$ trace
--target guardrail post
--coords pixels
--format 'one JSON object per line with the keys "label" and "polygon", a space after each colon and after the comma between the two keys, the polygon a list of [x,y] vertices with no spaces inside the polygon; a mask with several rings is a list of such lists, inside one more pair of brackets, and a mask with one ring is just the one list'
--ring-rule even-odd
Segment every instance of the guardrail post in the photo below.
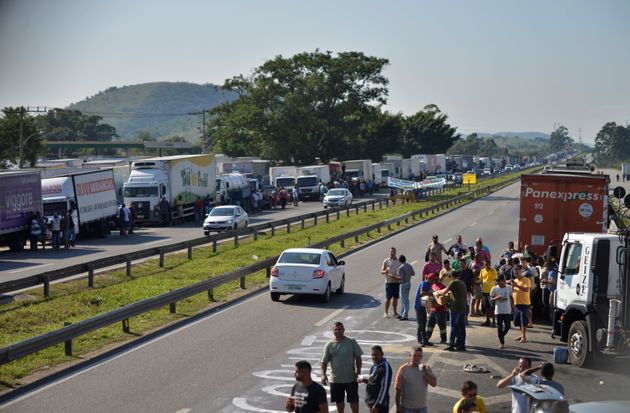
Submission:
{"label": "guardrail post", "polygon": [[350,209],[347,205],[346,208],[346,212],[348,218],[350,215]]}
{"label": "guardrail post", "polygon": [[271,227],[271,236],[273,237],[275,234],[275,226],[272,222]]}
{"label": "guardrail post", "polygon": [[271,267],[267,267],[266,270],[266,278],[270,278],[271,274]]}
{"label": "guardrail post", "polygon": [[364,212],[367,212],[367,205],[365,202],[363,205]]}
{"label": "guardrail post", "polygon": [[161,249],[159,249],[159,267],[164,267],[164,255],[165,255],[163,250]]}
{"label": "guardrail post", "polygon": [[245,289],[246,287],[246,277],[244,276],[240,278],[240,287],[241,289]]}
{"label": "guardrail post", "polygon": [[50,280],[48,275],[45,275],[43,280],[44,296],[47,298],[49,298],[50,292]]}
{"label": "guardrail post", "polygon": [[[72,339],[71,339],[64,341],[64,352],[66,356],[72,356],[73,351],[72,346]],[[64,322],[64,326],[68,326],[72,324],[69,322]]]}
{"label": "guardrail post", "polygon": [[130,330],[129,319],[126,319],[122,320],[122,328],[123,332],[129,334],[130,332]]}
{"label": "guardrail post", "polygon": [[342,239],[340,241],[340,246],[341,248],[345,248],[345,241],[346,240]]}
{"label": "guardrail post", "polygon": [[407,224],[409,221],[408,217],[405,217],[405,223]]}
{"label": "guardrail post", "polygon": [[340,218],[340,212],[338,208],[336,211],[336,217],[338,221]]}
{"label": "guardrail post", "polygon": [[235,230],[234,233],[234,246],[239,246],[239,236],[238,231]]}
{"label": "guardrail post", "polygon": [[169,304],[169,311],[171,314],[175,314],[176,312],[176,302],[174,302]]}
{"label": "guardrail post", "polygon": [[329,213],[330,212],[326,211],[326,223],[329,223]]}
{"label": "guardrail post", "polygon": [[400,226],[401,225],[401,221],[399,219],[396,223],[397,226]]}
{"label": "guardrail post", "polygon": [[303,217],[301,219],[301,229],[303,230],[305,227],[305,221]]}
{"label": "guardrail post", "polygon": [[359,206],[356,206],[355,209],[355,215],[358,215],[359,213]]}
{"label": "guardrail post", "polygon": [[214,301],[213,289],[212,288],[207,291],[208,296],[208,300],[210,301]]}
{"label": "guardrail post", "polygon": [[389,229],[391,231],[392,230],[391,225],[392,224],[387,224],[388,231]]}
{"label": "guardrail post", "polygon": [[93,288],[94,286],[94,268],[92,264],[89,264],[88,267],[88,286],[89,288]]}
{"label": "guardrail post", "polygon": [[127,257],[126,260],[126,273],[127,277],[131,277],[131,258]]}
{"label": "guardrail post", "polygon": [[371,202],[372,207],[372,211],[376,210],[375,209],[375,202],[373,199]]}
{"label": "guardrail post", "polygon": [[190,243],[188,243],[187,248],[188,259],[191,260],[192,260],[192,244]]}
{"label": "guardrail post", "polygon": [[253,236],[255,242],[258,238],[258,232],[255,228],[253,231]]}
{"label": "guardrail post", "polygon": [[357,235],[355,235],[354,240],[355,238],[355,243],[358,243],[359,241],[359,236]]}
{"label": "guardrail post", "polygon": [[217,249],[217,242],[216,238],[213,238],[212,243],[212,252],[215,253],[216,253]]}
{"label": "guardrail post", "polygon": [[380,235],[381,231],[381,226],[378,226],[377,229],[377,231]]}
{"label": "guardrail post", "polygon": [[[389,207],[389,199],[387,198],[386,197],[385,202],[386,207]],[[379,203],[380,205],[380,200]]]}
{"label": "guardrail post", "polygon": [[287,229],[287,233],[290,233],[291,231],[291,223],[289,222],[287,222],[286,229]]}

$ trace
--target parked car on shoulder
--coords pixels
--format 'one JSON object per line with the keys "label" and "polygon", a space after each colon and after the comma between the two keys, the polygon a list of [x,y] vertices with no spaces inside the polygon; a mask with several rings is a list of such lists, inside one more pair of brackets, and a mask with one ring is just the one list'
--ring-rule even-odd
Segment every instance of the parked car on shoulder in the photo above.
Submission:
{"label": "parked car on shoulder", "polygon": [[204,234],[208,235],[213,231],[218,232],[223,231],[236,230],[239,228],[244,228],[248,226],[249,218],[247,212],[244,211],[242,207],[235,205],[225,205],[223,206],[218,206],[212,209],[205,219],[203,225]]}
{"label": "parked car on shoulder", "polygon": [[340,206],[346,206],[352,204],[353,200],[352,193],[348,189],[344,188],[335,188],[329,190],[326,194],[323,201],[324,208]]}
{"label": "parked car on shoulder", "polygon": [[323,302],[328,302],[333,291],[338,294],[343,294],[345,287],[345,262],[337,260],[331,251],[323,249],[303,248],[294,248],[283,251],[272,270],[269,283],[270,294],[272,301],[278,301],[283,294],[295,294],[320,295]]}

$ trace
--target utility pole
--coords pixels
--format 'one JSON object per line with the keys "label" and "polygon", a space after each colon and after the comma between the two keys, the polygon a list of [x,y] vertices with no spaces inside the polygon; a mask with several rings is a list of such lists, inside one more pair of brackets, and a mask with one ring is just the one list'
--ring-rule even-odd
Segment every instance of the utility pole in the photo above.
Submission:
{"label": "utility pole", "polygon": [[40,107],[38,106],[33,108],[29,107],[25,107],[21,106],[18,110],[9,111],[5,111],[5,113],[10,114],[19,114],[20,118],[19,135],[19,168],[21,169],[23,165],[23,147],[25,143],[24,136],[24,117],[25,113],[43,113],[48,111],[48,107]]}
{"label": "utility pole", "polygon": [[205,153],[207,149],[206,144],[206,116],[205,118],[206,112],[210,109],[206,109],[198,112],[190,112],[187,114],[192,115],[202,115],[202,151]]}

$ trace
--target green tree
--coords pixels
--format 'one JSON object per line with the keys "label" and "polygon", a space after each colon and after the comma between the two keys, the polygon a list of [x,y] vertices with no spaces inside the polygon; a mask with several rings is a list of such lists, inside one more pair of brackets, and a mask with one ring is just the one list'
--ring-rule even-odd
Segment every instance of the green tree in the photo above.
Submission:
{"label": "green tree", "polygon": [[424,110],[406,118],[404,123],[404,127],[401,139],[401,152],[404,157],[408,157],[414,154],[434,154],[446,152],[462,135],[456,132],[456,128],[447,123],[448,117],[444,112],[443,114],[435,104],[425,106]]}
{"label": "green tree", "polygon": [[[20,108],[5,107],[0,116],[0,168],[6,168],[10,166],[19,164],[20,132],[20,116],[19,112]],[[26,113],[23,118],[23,132],[22,137],[25,142],[23,146],[23,165],[34,165],[38,157],[45,155],[45,136],[42,134],[38,134],[39,130],[35,119]]]}
{"label": "green tree", "polygon": [[355,156],[379,128],[379,111],[373,110],[386,103],[388,81],[382,74],[382,70],[389,62],[385,59],[367,56],[359,52],[345,52],[334,55],[329,51],[324,53],[317,50],[312,53],[301,53],[288,58],[278,56],[257,68],[250,77],[238,76],[226,81],[223,88],[237,93],[239,97],[234,101],[223,104],[210,110],[209,135],[211,140],[208,146],[232,156],[259,155],[268,159],[299,163],[312,163],[318,156],[325,162],[333,158],[346,159]]}
{"label": "green tree", "polygon": [[617,162],[630,159],[630,127],[625,127],[614,122],[607,122],[598,133],[596,137],[593,153],[596,163],[601,166],[611,166]]}
{"label": "green tree", "polygon": [[549,141],[549,147],[552,152],[556,152],[564,150],[568,146],[569,146],[573,143],[573,139],[569,135],[568,130],[565,126],[561,125],[551,133]]}

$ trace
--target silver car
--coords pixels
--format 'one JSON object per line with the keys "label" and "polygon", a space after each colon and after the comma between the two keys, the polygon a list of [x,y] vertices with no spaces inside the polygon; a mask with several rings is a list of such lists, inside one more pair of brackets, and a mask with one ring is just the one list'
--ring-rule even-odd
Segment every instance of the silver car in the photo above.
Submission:
{"label": "silver car", "polygon": [[329,190],[326,194],[323,201],[324,208],[330,207],[343,206],[347,206],[353,203],[353,198],[352,193],[348,189],[344,188],[335,188]]}
{"label": "silver car", "polygon": [[205,219],[203,225],[204,234],[208,235],[213,231],[217,232],[222,231],[236,230],[239,228],[244,228],[248,226],[249,216],[240,206],[232,205],[226,205],[224,206],[218,206],[212,209]]}
{"label": "silver car", "polygon": [[285,249],[272,269],[269,284],[271,299],[277,302],[282,294],[299,294],[320,295],[325,303],[330,300],[332,291],[343,295],[345,287],[345,261],[338,261],[331,251],[322,249],[302,248]]}

